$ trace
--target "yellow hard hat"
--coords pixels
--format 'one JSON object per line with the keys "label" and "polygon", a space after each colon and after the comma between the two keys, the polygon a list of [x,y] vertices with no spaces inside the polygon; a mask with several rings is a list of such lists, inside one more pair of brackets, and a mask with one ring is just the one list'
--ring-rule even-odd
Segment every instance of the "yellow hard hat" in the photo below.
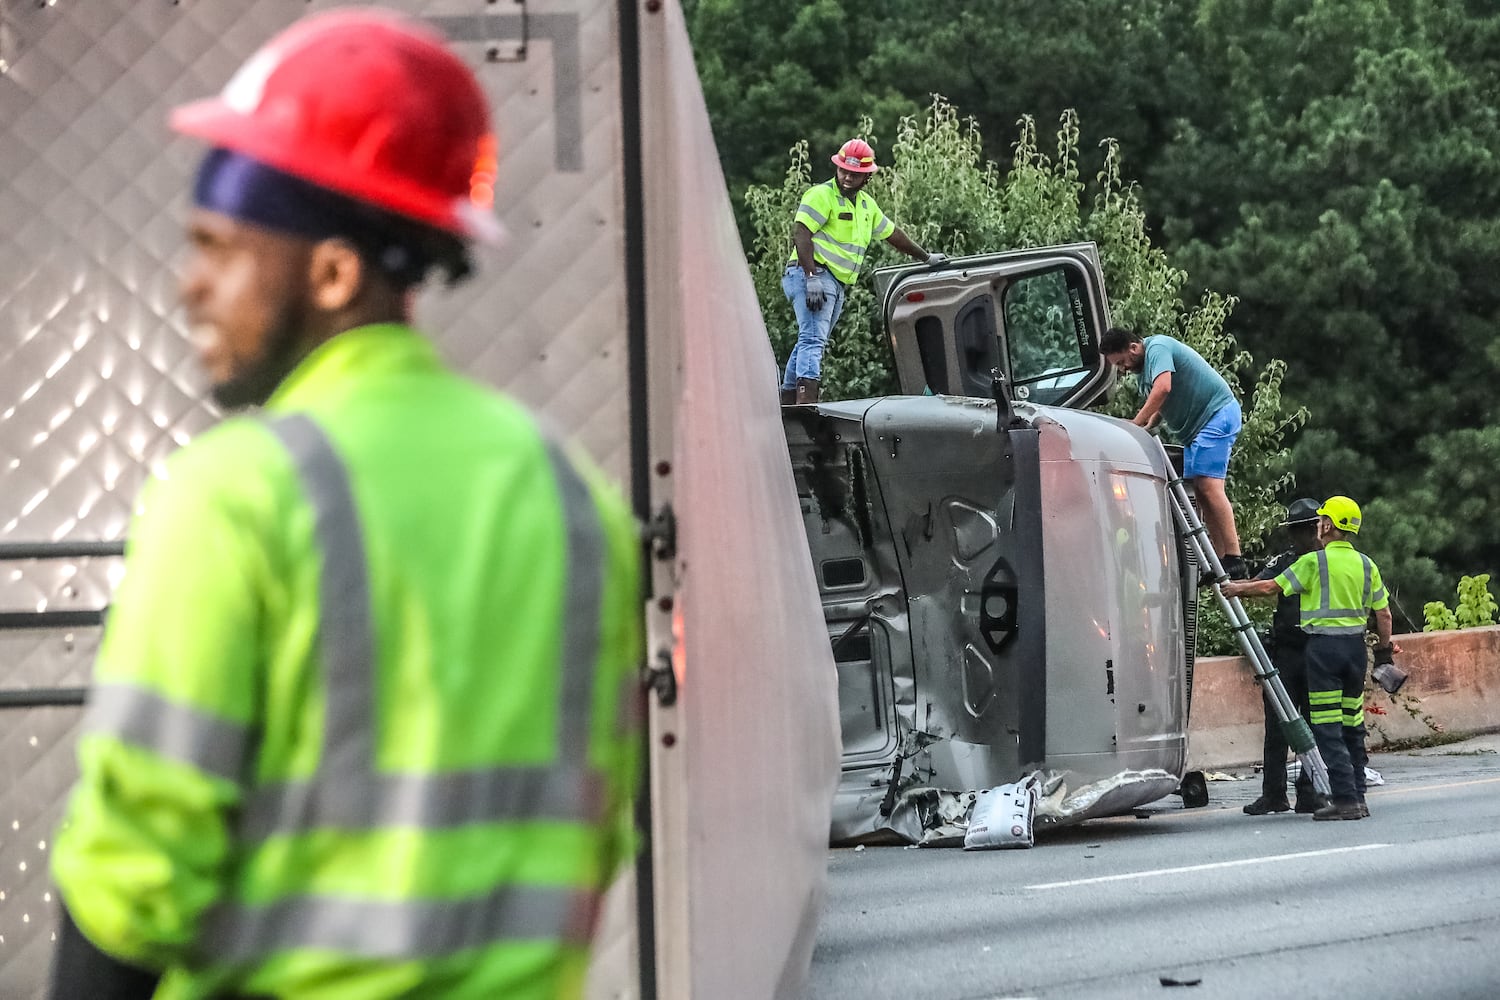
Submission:
{"label": "yellow hard hat", "polygon": [[1331,497],[1318,509],[1317,515],[1329,517],[1335,527],[1352,534],[1357,534],[1361,526],[1361,511],[1359,506],[1353,499],[1340,495]]}

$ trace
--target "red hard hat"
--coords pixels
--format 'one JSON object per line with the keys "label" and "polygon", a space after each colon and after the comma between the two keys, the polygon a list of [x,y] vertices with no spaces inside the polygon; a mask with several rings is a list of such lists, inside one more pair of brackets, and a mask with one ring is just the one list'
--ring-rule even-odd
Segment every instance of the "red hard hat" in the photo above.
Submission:
{"label": "red hard hat", "polygon": [[871,146],[863,140],[855,138],[846,141],[831,159],[836,166],[852,172],[863,173],[874,173],[879,169],[875,162],[875,155]]}
{"label": "red hard hat", "polygon": [[246,155],[267,165],[389,211],[468,238],[494,242],[501,230],[492,212],[497,150],[490,128],[487,102],[471,71],[437,34],[406,17],[373,9],[345,9],[305,18],[271,39],[239,69],[218,97],[177,107],[169,123],[176,131]]}

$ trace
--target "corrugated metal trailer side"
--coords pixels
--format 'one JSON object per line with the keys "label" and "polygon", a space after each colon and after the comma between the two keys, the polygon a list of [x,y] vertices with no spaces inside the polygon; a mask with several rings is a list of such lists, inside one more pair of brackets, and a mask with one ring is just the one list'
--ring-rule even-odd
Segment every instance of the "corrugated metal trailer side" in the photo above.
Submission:
{"label": "corrugated metal trailer side", "polygon": [[[677,5],[599,0],[387,2],[433,22],[471,59],[492,101],[502,148],[497,207],[510,236],[500,249],[481,252],[476,280],[418,302],[417,319],[458,367],[523,399],[589,451],[630,491],[643,518],[673,506],[678,544],[657,561],[649,621],[652,657],[678,663],[679,700],[653,708],[657,958],[644,979],[664,996],[796,995],[808,965],[838,746],[831,664],[806,557],[750,543],[800,529],[775,408],[771,358],[740,252]],[[170,139],[163,122],[170,106],[215,91],[261,42],[302,14],[337,4],[255,0],[231,3],[92,0],[87,3],[0,4],[0,545],[0,612],[6,612],[0,645],[0,995],[36,996],[46,975],[56,903],[46,874],[48,846],[72,772],[79,696],[99,641],[97,621],[123,566],[117,552],[136,491],[165,456],[216,421],[187,347],[174,278],[196,147]],[[614,898],[596,995],[638,996],[629,893]],[[785,892],[747,909],[738,894],[769,871]],[[743,642],[751,623],[775,633],[762,648]],[[726,523],[743,548],[719,560]],[[728,401],[739,413],[707,412]]]}

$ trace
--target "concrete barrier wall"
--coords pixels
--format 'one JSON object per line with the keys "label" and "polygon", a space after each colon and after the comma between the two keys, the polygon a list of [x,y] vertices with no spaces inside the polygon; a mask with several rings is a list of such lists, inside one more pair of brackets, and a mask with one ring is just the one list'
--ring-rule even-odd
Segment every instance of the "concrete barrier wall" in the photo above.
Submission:
{"label": "concrete barrier wall", "polygon": [[[1432,736],[1434,725],[1442,732],[1500,732],[1500,626],[1402,635],[1394,637],[1401,650],[1396,661],[1411,677],[1395,699],[1372,686],[1366,700],[1366,720],[1371,750],[1394,742]],[[1261,759],[1264,714],[1260,690],[1246,657],[1208,657],[1196,661],[1189,735],[1189,768],[1202,770],[1254,764]]]}

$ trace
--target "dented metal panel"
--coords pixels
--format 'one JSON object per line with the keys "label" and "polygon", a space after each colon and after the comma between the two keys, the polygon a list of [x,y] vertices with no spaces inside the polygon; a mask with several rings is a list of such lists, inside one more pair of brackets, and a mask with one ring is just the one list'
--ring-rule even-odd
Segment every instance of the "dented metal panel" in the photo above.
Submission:
{"label": "dented metal panel", "polygon": [[[1002,429],[993,401],[921,395],[786,409],[783,417],[811,552],[839,671],[845,756],[830,838],[835,842],[957,843],[975,792],[1039,772],[1041,792],[1036,818],[1043,827],[1124,811],[1170,793],[1178,784],[1186,759],[1185,565],[1165,497],[1166,469],[1150,436],[1127,422],[1069,409],[1020,405]],[[836,585],[855,576],[854,565],[864,568],[861,585]],[[851,651],[850,637],[863,634],[869,639]]]}

